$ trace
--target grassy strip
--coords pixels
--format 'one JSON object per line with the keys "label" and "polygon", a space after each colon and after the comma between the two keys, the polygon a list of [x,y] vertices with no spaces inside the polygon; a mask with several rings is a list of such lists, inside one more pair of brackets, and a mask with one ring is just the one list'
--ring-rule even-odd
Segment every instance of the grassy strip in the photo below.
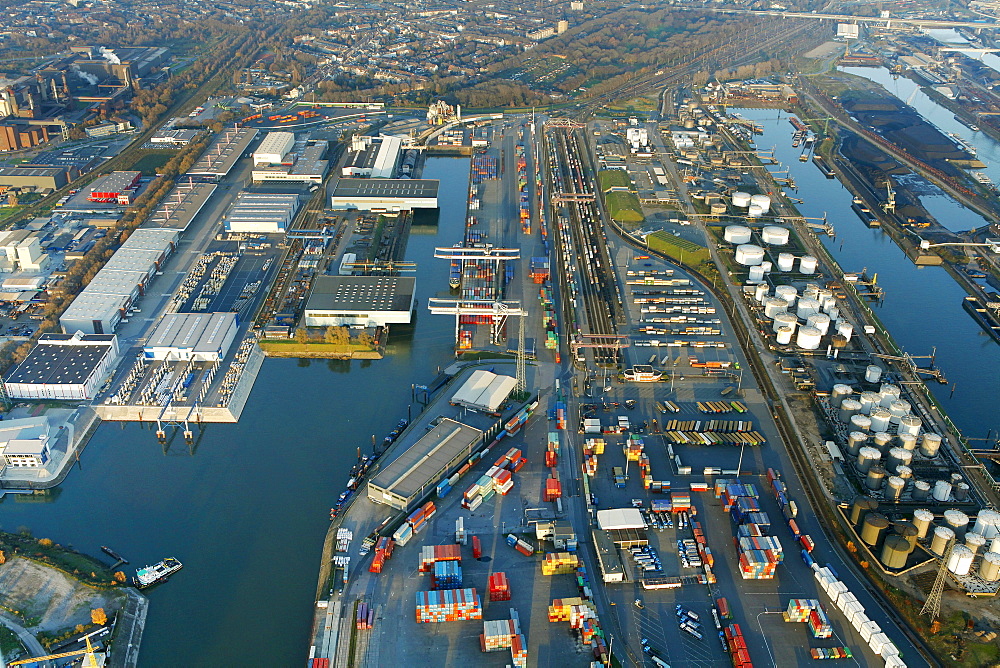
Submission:
{"label": "grassy strip", "polygon": [[140,154],[128,169],[142,172],[143,176],[152,177],[157,176],[157,170],[164,166],[170,159],[177,155],[178,151],[149,150]]}
{"label": "grassy strip", "polygon": [[598,180],[602,193],[613,187],[620,187],[631,188],[631,180],[626,171],[615,169],[609,170],[600,170],[598,173]]}
{"label": "grassy strip", "polygon": [[605,193],[605,203],[611,217],[616,221],[622,223],[640,223],[645,219],[641,209],[641,205],[635,193],[617,191]]}
{"label": "grassy strip", "polygon": [[646,240],[649,248],[666,255],[686,265],[697,267],[700,263],[710,260],[710,255],[708,249],[695,243],[673,235],[665,231],[658,231],[647,236]]}
{"label": "grassy strip", "polygon": [[302,353],[306,354],[317,353],[322,353],[338,355],[351,355],[355,353],[364,353],[377,352],[371,346],[362,344],[338,344],[322,342],[301,343],[294,340],[266,339],[260,341],[260,346],[265,352],[283,354]]}

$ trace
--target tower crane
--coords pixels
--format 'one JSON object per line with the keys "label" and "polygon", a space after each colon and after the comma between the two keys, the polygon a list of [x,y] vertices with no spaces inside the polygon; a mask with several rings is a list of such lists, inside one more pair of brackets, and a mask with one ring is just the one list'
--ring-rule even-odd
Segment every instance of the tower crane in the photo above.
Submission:
{"label": "tower crane", "polygon": [[89,636],[85,637],[86,645],[86,649],[84,649],[30,658],[9,662],[5,665],[9,667],[34,664],[50,660],[65,658],[84,655],[83,668],[99,668],[100,664],[97,659]]}
{"label": "tower crane", "polygon": [[823,134],[824,136],[828,135],[828,131],[829,121],[836,120],[834,117],[831,117],[822,117],[803,119],[799,119],[804,123],[811,121],[824,121],[824,127]]}
{"label": "tower crane", "polygon": [[895,192],[891,185],[891,180],[887,178],[886,181],[886,186],[887,196],[886,201],[882,203],[882,209],[887,213],[895,213]]}

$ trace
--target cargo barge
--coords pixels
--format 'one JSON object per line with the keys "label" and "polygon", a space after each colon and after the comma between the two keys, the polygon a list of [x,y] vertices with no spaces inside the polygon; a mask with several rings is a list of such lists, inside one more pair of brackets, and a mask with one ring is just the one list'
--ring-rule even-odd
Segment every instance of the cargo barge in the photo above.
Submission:
{"label": "cargo barge", "polygon": [[818,155],[813,155],[813,161],[827,179],[832,179],[836,176],[834,171],[822,156]]}
{"label": "cargo barge", "polygon": [[998,310],[994,305],[998,302],[986,302],[980,298],[975,296],[967,296],[963,301],[963,307],[983,329],[998,343],[1000,343],[1000,317],[998,317]]}
{"label": "cargo barge", "polygon": [[869,208],[858,202],[854,202],[851,206],[852,209],[868,227],[880,227],[880,222],[877,217],[874,216]]}
{"label": "cargo barge", "polygon": [[183,566],[181,562],[175,558],[169,557],[153,565],[138,569],[134,578],[133,582],[137,588],[143,589],[165,581],[174,573],[180,570]]}

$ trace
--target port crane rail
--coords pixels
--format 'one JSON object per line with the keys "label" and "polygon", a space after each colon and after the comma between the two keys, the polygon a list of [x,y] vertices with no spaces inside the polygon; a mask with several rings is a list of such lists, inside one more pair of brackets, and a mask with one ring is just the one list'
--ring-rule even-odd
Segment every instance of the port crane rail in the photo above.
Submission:
{"label": "port crane rail", "polygon": [[491,343],[498,345],[501,341],[501,334],[508,317],[525,315],[519,301],[497,301],[485,299],[464,299],[430,298],[427,303],[428,309],[432,314],[455,315],[455,338],[457,343],[460,335],[461,316],[465,315],[478,316],[490,316],[492,325],[491,330]]}

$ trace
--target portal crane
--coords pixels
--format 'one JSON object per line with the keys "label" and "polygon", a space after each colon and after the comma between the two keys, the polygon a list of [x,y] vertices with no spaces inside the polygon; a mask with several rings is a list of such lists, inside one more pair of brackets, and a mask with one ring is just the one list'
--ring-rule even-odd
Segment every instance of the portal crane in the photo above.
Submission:
{"label": "portal crane", "polygon": [[881,208],[887,213],[895,213],[895,192],[891,185],[891,181],[887,178],[886,183],[887,198],[885,202],[882,203]]}

